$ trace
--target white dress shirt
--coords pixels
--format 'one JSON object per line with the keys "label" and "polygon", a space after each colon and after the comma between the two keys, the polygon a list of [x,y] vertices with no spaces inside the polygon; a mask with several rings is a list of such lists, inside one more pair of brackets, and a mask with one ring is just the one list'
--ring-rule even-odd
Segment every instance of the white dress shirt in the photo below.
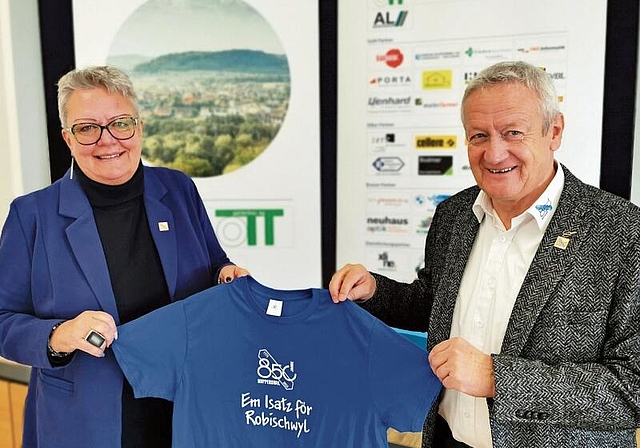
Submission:
{"label": "white dress shirt", "polygon": [[[480,227],[467,263],[458,294],[454,312],[450,337],[460,336],[486,354],[500,354],[503,339],[517,295],[549,222],[556,208],[564,183],[564,175],[561,166],[557,163],[557,171],[552,181],[537,201],[522,214],[512,219],[511,228],[507,230],[493,209],[490,198],[481,190],[473,206],[473,211],[480,223]],[[492,448],[492,443],[486,398],[476,398],[454,390],[446,390],[438,412],[447,420],[455,439],[477,448]]]}

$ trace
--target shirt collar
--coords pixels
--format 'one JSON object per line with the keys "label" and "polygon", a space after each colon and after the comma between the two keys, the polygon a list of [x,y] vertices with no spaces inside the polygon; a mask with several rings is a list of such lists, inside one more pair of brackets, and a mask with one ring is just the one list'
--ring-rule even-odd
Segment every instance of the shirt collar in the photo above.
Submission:
{"label": "shirt collar", "polygon": [[[528,214],[532,216],[537,223],[538,227],[541,231],[545,230],[557,206],[564,184],[565,176],[561,164],[556,162],[557,170],[552,180],[540,197],[536,200],[534,204],[519,216],[512,219],[517,222],[522,220],[524,216]],[[486,215],[494,216],[495,215],[491,200],[487,194],[481,190],[472,206],[472,210],[480,224]]]}

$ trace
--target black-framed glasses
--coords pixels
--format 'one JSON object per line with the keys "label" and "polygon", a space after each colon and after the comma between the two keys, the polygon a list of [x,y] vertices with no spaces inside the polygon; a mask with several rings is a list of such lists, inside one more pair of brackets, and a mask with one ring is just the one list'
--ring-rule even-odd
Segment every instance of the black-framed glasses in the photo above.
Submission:
{"label": "black-framed glasses", "polygon": [[106,129],[112,137],[118,140],[126,140],[131,138],[135,135],[135,131],[138,123],[138,118],[127,116],[123,116],[114,119],[105,125],[100,125],[96,123],[77,123],[73,125],[68,129],[74,136],[77,142],[82,145],[92,145],[98,142],[102,136],[103,131]]}

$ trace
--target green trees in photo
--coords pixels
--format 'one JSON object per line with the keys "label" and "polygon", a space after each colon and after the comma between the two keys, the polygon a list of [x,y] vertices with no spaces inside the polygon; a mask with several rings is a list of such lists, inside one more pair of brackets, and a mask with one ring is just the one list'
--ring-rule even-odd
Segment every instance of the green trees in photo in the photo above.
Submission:
{"label": "green trees in photo", "polygon": [[210,177],[228,173],[249,163],[264,151],[279,129],[279,125],[270,126],[256,121],[250,122],[239,116],[232,117],[212,117],[205,119],[152,117],[145,121],[145,138],[143,142],[143,158],[150,164],[170,167],[180,170],[193,177]]}

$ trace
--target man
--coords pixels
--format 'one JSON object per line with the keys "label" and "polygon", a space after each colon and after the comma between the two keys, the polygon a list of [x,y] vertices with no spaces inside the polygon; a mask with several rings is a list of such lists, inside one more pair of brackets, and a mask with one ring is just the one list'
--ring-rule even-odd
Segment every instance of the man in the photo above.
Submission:
{"label": "man", "polygon": [[361,305],[391,326],[428,332],[429,362],[446,389],[425,424],[423,447],[636,447],[634,432],[640,422],[640,209],[627,201],[581,182],[554,159],[554,152],[560,147],[564,126],[552,80],[541,69],[522,62],[502,62],[483,70],[467,87],[462,102],[462,120],[468,143],[468,156],[477,185],[451,197],[437,208],[425,245],[425,265],[414,282],[407,285],[367,271],[362,265],[347,265],[336,272],[329,286],[334,302],[348,299],[366,301]]}

